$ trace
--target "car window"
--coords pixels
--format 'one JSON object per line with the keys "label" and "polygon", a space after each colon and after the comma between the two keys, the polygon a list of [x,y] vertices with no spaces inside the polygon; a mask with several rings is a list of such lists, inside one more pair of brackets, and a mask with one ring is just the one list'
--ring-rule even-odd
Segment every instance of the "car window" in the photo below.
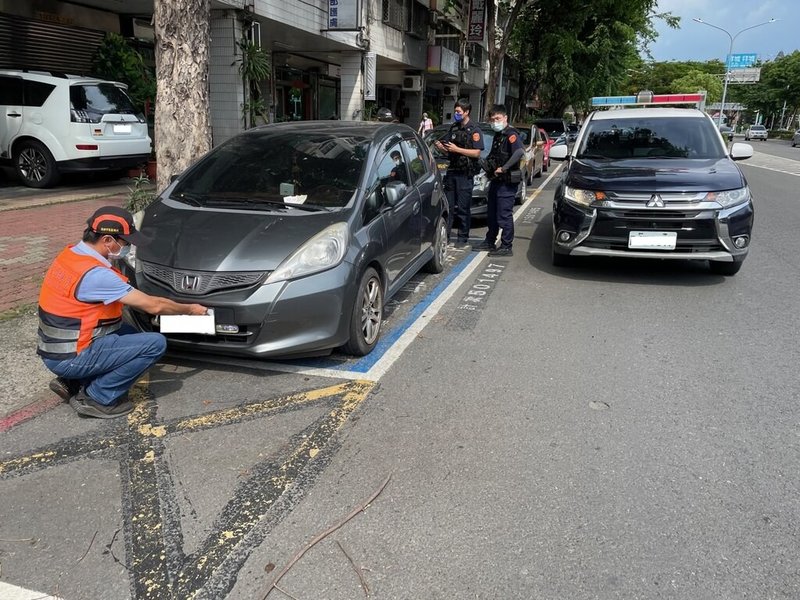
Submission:
{"label": "car window", "polygon": [[16,77],[0,76],[0,105],[22,106],[23,102],[23,83],[21,78]]}
{"label": "car window", "polygon": [[399,141],[390,145],[385,149],[371,175],[366,186],[366,199],[363,214],[363,222],[367,223],[377,216],[385,202],[384,189],[387,183],[393,180],[398,180],[404,171],[399,171],[399,168],[406,169],[405,163],[397,164],[397,154],[402,155],[401,145]]}
{"label": "car window", "polygon": [[24,86],[24,105],[31,107],[41,107],[55,88],[55,86],[47,83],[32,81],[25,81]]}
{"label": "car window", "polygon": [[715,128],[711,122],[699,117],[678,117],[674,118],[646,118],[598,119],[591,121],[577,154],[577,158],[606,158],[610,159],[631,158],[719,158],[723,156],[723,150],[720,146]]}
{"label": "car window", "polygon": [[258,207],[260,201],[265,205],[272,203],[304,204],[334,208],[344,207],[350,202],[358,185],[370,144],[367,137],[315,131],[256,131],[236,137],[221,145],[203,158],[183,177],[171,195],[179,201],[182,197],[202,205],[222,201]]}
{"label": "car window", "polygon": [[412,181],[416,182],[425,177],[430,171],[431,167],[425,150],[420,146],[415,138],[413,139],[405,139],[401,142],[411,174]]}
{"label": "car window", "polygon": [[100,83],[96,84],[86,84],[74,85],[70,87],[70,96],[71,108],[84,118],[88,118],[94,122],[99,122],[101,117],[106,114],[135,114],[136,110],[124,90],[110,83]]}

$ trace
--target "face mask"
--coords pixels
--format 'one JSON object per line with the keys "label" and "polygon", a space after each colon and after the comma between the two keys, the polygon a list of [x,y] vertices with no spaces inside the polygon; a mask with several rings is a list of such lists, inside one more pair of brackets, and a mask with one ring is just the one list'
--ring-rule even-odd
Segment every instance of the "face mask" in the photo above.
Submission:
{"label": "face mask", "polygon": [[492,122],[491,126],[494,131],[496,132],[500,132],[505,128],[505,124],[502,122]]}
{"label": "face mask", "polygon": [[117,242],[119,249],[117,252],[109,252],[108,257],[109,260],[118,260],[123,258],[129,254],[131,247],[130,245],[123,246]]}
{"label": "face mask", "polygon": [[395,165],[399,165],[401,161],[399,160],[394,160]]}
{"label": "face mask", "polygon": [[454,113],[453,116],[454,121],[456,122],[460,122],[462,121],[464,116],[463,113]]}

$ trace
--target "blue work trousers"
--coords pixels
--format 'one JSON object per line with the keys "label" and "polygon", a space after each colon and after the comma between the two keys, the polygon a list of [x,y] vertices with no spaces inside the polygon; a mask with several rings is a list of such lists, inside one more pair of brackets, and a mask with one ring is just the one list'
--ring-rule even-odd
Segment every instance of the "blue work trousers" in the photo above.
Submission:
{"label": "blue work trousers", "polygon": [[511,249],[513,244],[514,234],[513,210],[518,184],[504,183],[497,180],[492,180],[489,185],[487,207],[487,223],[488,229],[485,241],[491,245],[495,245],[499,231],[502,227],[501,247]]}
{"label": "blue work trousers", "polygon": [[470,175],[458,173],[448,173],[445,178],[444,183],[446,196],[449,204],[448,221],[448,239],[455,220],[458,221],[458,229],[457,242],[467,242],[470,234],[471,220],[471,203],[474,178]]}
{"label": "blue work trousers", "polygon": [[166,338],[159,333],[138,333],[131,325],[124,324],[116,333],[104,336],[94,341],[85,349],[74,357],[63,360],[43,359],[47,368],[59,377],[81,381],[88,396],[100,404],[109,405],[113,404],[125,395],[141,375],[157,362],[166,351]]}

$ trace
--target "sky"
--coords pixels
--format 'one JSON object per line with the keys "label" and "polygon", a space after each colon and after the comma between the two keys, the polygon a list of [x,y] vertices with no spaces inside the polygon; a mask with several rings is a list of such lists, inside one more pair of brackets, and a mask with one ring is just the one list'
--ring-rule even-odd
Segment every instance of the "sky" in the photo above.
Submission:
{"label": "sky", "polygon": [[655,21],[659,37],[649,48],[655,61],[688,60],[706,61],[713,59],[723,60],[730,46],[730,38],[723,31],[692,21],[698,18],[726,30],[733,36],[744,29],[776,18],[777,22],[746,31],[734,38],[733,53],[756,53],[762,61],[774,59],[777,54],[782,51],[787,54],[800,49],[800,0],[658,0],[658,12],[669,12],[681,18],[680,29],[674,30],[666,26],[663,21]]}

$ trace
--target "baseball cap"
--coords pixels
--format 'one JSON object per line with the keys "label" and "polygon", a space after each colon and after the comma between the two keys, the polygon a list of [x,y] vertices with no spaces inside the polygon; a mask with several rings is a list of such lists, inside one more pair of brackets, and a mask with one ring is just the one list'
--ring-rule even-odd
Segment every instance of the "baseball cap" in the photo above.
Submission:
{"label": "baseball cap", "polygon": [[136,230],[131,213],[119,207],[113,206],[106,206],[98,209],[87,221],[88,226],[93,232],[104,235],[110,235],[119,237],[133,245],[141,245],[147,240]]}

